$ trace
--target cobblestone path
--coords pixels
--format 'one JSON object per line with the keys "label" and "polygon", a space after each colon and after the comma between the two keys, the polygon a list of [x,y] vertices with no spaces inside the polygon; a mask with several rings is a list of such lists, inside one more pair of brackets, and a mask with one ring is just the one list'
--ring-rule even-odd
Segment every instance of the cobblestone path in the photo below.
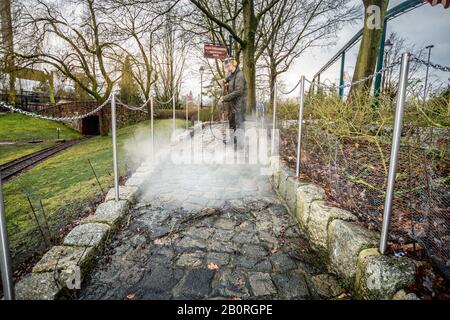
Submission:
{"label": "cobblestone path", "polygon": [[[168,160],[161,164],[149,180],[144,192],[122,226],[109,241],[90,278],[82,287],[80,298],[85,299],[312,299],[318,298],[311,281],[312,276],[322,271],[317,258],[309,248],[294,220],[272,190],[268,177],[260,174],[260,168],[256,165],[175,165]],[[207,129],[203,134],[203,143],[206,148],[215,148],[220,142]]]}

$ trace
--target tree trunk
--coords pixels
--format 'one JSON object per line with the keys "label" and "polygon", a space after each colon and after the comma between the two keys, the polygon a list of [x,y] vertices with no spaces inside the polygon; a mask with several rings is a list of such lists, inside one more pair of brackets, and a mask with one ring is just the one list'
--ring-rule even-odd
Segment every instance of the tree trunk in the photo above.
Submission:
{"label": "tree trunk", "polygon": [[275,95],[274,88],[275,88],[274,83],[271,77],[270,81],[269,79],[270,96],[269,105],[269,109],[273,109],[272,108],[274,104]]}
{"label": "tree trunk", "polygon": [[12,105],[16,103],[15,85],[16,79],[16,74],[14,54],[13,35],[12,25],[11,6],[11,0],[1,0],[0,11],[1,25],[0,25],[2,33],[2,41],[5,45],[6,51],[4,59],[5,59],[5,71],[9,76],[9,101]]}
{"label": "tree trunk", "polygon": [[256,48],[255,48],[257,24],[257,20],[254,13],[254,5],[253,0],[243,0],[244,29],[244,34],[245,44],[243,47],[243,56],[244,74],[246,79],[247,85],[247,113],[251,113],[255,109],[256,105],[256,65],[255,58]]}
{"label": "tree trunk", "polygon": [[275,88],[277,79],[277,75],[276,66],[271,65],[269,69],[269,82],[270,94],[269,107],[271,110],[274,104],[275,94]]}
{"label": "tree trunk", "polygon": [[[357,81],[373,74],[375,70],[378,55],[380,46],[380,42],[384,26],[384,19],[389,0],[363,0],[365,13],[363,33],[353,77],[353,82]],[[368,20],[371,19],[371,13],[367,12],[368,7],[372,5],[378,6],[380,9],[380,28],[370,28],[368,25]],[[368,92],[371,87],[373,78],[351,87],[350,96],[360,92]]]}
{"label": "tree trunk", "polygon": [[109,103],[108,105],[101,109],[99,113],[99,119],[100,135],[103,136],[108,136],[110,124],[105,108],[107,108],[111,105]]}
{"label": "tree trunk", "polygon": [[256,104],[256,71],[254,57],[254,50],[249,49],[245,48],[243,56],[244,64],[244,74],[246,79],[247,85],[247,104],[246,102],[247,109],[247,113],[251,113],[254,109]]}

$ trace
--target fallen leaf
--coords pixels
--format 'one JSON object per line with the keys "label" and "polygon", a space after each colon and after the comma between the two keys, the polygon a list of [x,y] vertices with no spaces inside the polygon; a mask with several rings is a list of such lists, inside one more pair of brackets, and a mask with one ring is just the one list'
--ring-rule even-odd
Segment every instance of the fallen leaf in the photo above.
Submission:
{"label": "fallen leaf", "polygon": [[167,236],[160,238],[154,240],[154,243],[158,245],[169,245],[173,241],[179,237],[179,235],[180,234],[176,233],[175,234]]}
{"label": "fallen leaf", "polygon": [[239,278],[238,287],[243,287],[245,283],[244,279],[242,276]]}
{"label": "fallen leaf", "polygon": [[131,293],[129,294],[125,297],[129,300],[133,300],[135,298],[135,294]]}
{"label": "fallen leaf", "polygon": [[342,294],[335,298],[338,299],[347,299],[348,297],[346,293],[342,293]]}
{"label": "fallen leaf", "polygon": [[271,253],[274,254],[277,252],[278,252],[278,248],[276,247],[275,247],[271,249]]}
{"label": "fallen leaf", "polygon": [[219,268],[216,264],[212,263],[209,263],[208,265],[208,269],[211,270],[218,270]]}
{"label": "fallen leaf", "polygon": [[243,229],[248,225],[247,222],[243,222],[238,226],[242,229]]}

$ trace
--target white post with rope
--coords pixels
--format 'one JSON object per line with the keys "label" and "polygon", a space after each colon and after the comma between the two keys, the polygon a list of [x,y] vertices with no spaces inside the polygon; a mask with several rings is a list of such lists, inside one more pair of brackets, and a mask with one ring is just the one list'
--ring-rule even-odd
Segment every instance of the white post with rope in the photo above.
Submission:
{"label": "white post with rope", "polygon": [[301,76],[300,87],[300,100],[299,107],[298,126],[298,130],[297,149],[296,170],[296,176],[299,177],[300,173],[301,151],[301,140],[302,134],[303,120],[304,102],[305,80],[305,76],[303,75]]}
{"label": "white post with rope", "polygon": [[264,103],[263,105],[262,114],[261,127],[264,128],[265,128],[265,113],[266,109]]}
{"label": "white post with rope", "polygon": [[11,261],[9,245],[9,241],[7,231],[6,219],[6,215],[3,198],[1,171],[0,174],[0,264],[1,276],[3,287],[4,300],[15,300],[15,295],[13,281],[12,276]]}
{"label": "white post with rope", "polygon": [[172,100],[173,117],[173,132],[175,132],[176,128],[176,107],[175,92],[172,97],[173,102]]}
{"label": "white post with rope", "polygon": [[113,163],[114,179],[115,201],[118,202],[119,200],[119,183],[118,156],[116,124],[116,110],[115,95],[113,92],[111,99],[111,125],[112,133],[113,155]]}
{"label": "white post with rope", "polygon": [[188,128],[188,98],[186,95],[186,131]]}
{"label": "white post with rope", "polygon": [[151,149],[152,157],[154,157],[154,109],[153,94],[150,99],[150,103],[151,123]]}
{"label": "white post with rope", "polygon": [[275,82],[274,89],[274,93],[273,112],[273,117],[272,130],[271,149],[271,154],[274,155],[275,149],[275,138],[276,122],[277,104],[277,85]]}

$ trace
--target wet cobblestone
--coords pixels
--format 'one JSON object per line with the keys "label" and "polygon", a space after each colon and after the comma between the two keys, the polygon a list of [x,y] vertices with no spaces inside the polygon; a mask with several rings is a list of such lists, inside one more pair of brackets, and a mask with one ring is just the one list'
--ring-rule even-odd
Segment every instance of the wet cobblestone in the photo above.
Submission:
{"label": "wet cobblestone", "polygon": [[[272,190],[267,177],[259,175],[259,167],[252,165],[221,166],[211,165],[174,165],[168,162],[161,164],[149,181],[144,193],[118,231],[108,242],[102,257],[97,260],[95,268],[88,280],[83,284],[79,299],[86,299],[139,299],[288,299],[318,299],[310,287],[311,277],[323,271],[318,259],[310,249],[293,219]],[[210,139],[205,144],[213,148],[216,142]],[[229,183],[228,172],[235,180],[234,184]]]}

